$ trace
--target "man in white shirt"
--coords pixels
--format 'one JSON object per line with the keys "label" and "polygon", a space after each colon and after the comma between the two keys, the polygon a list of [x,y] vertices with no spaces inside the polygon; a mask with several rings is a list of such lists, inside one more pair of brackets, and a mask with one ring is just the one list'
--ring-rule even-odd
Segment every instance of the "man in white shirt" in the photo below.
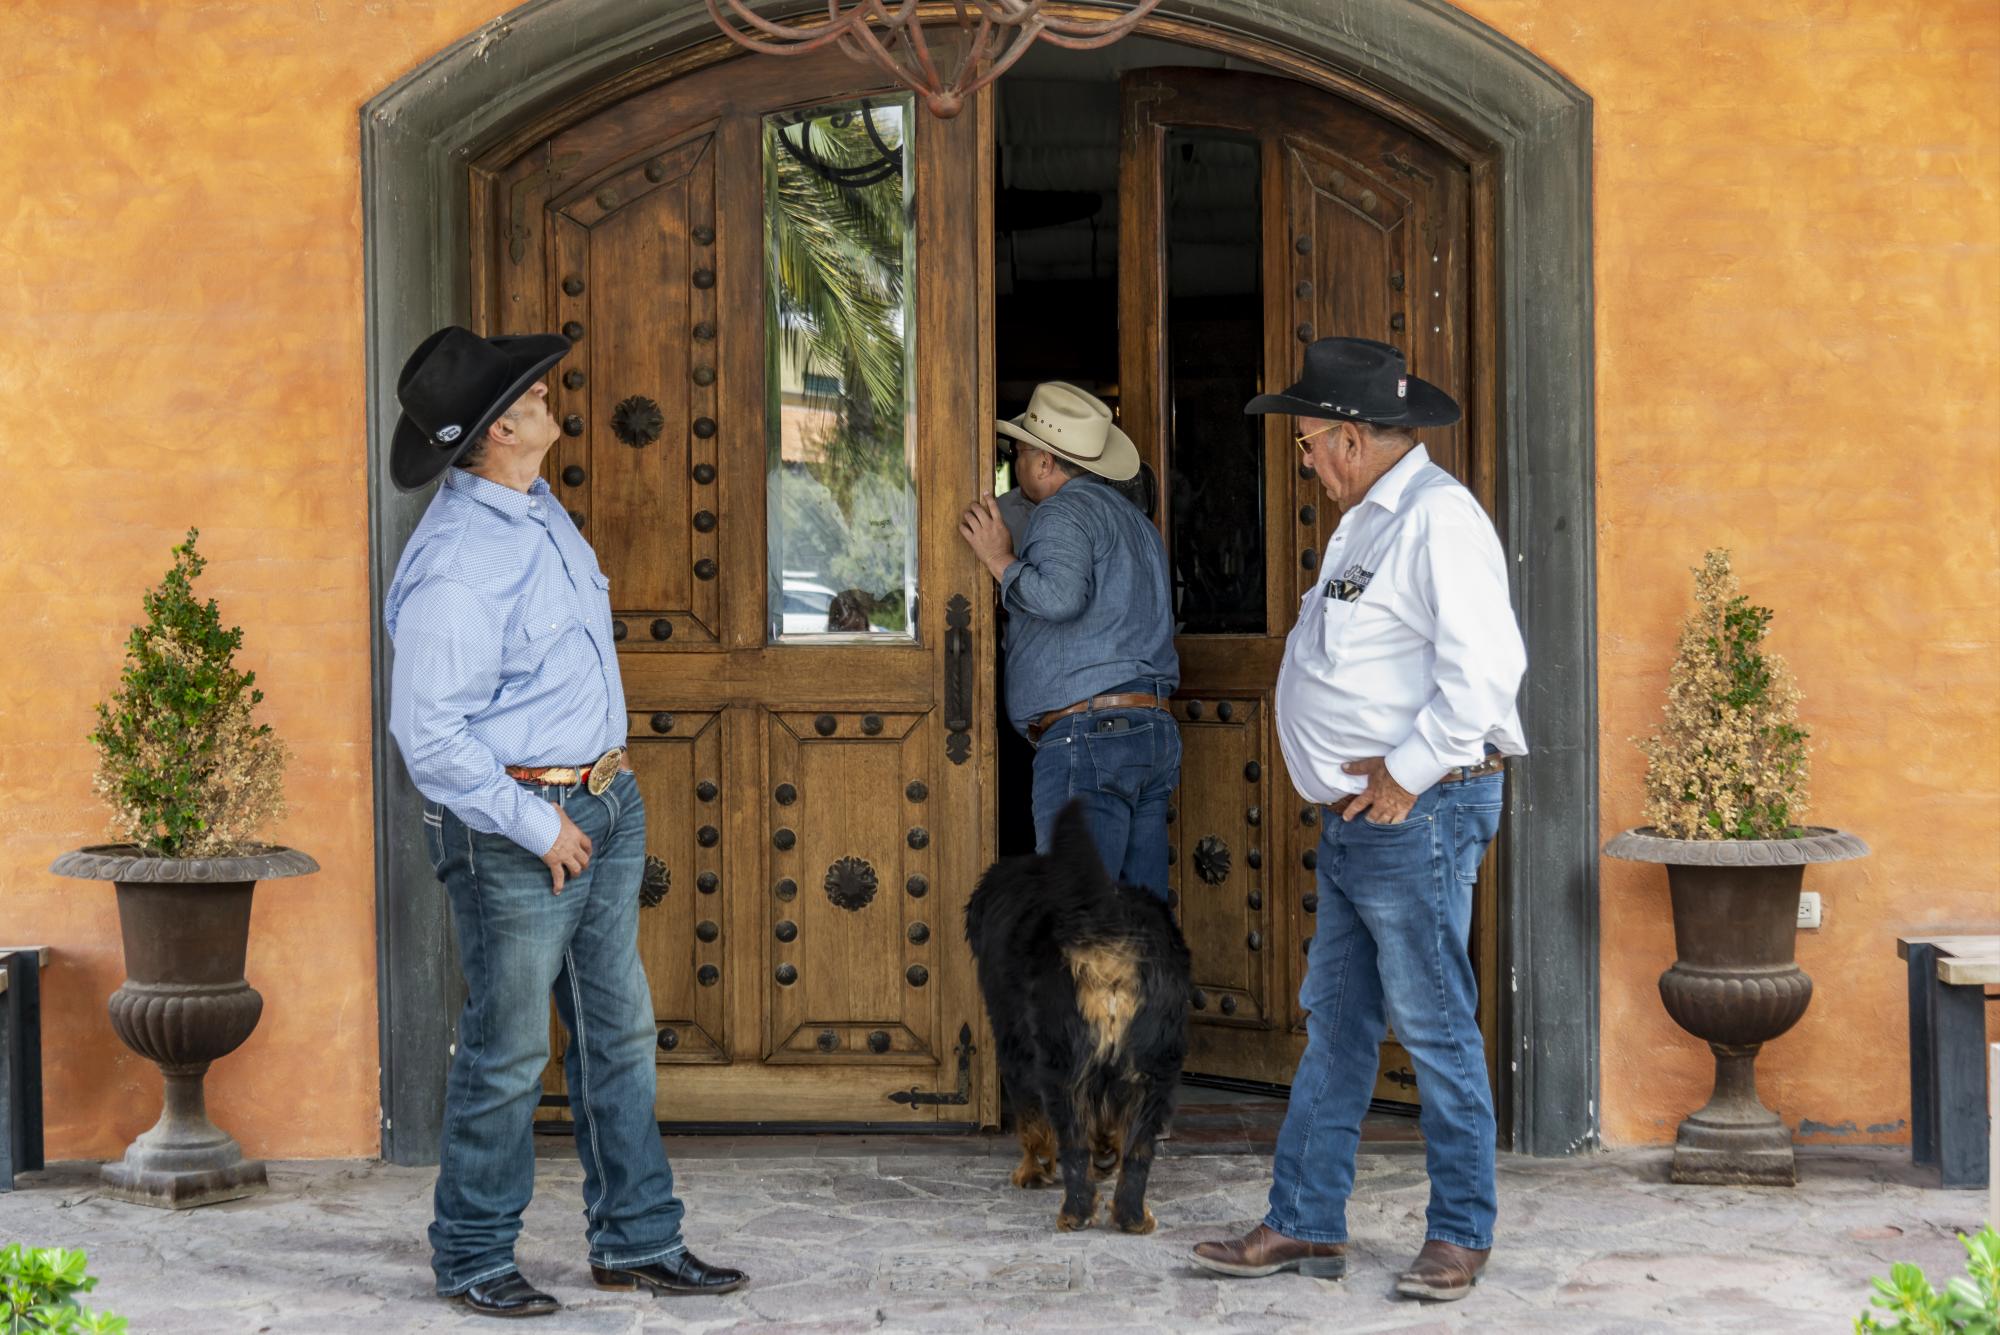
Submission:
{"label": "man in white shirt", "polygon": [[1256,1276],[1288,1270],[1329,1278],[1346,1273],[1346,1215],[1361,1124],[1373,1090],[1386,1023],[1415,1063],[1431,1192],[1423,1248],[1397,1281],[1399,1294],[1438,1301],[1469,1293],[1489,1255],[1496,1212],[1495,1127],[1468,945],[1473,882],[1502,816],[1503,757],[1526,754],[1515,698],[1526,663],[1497,534],[1475,498],[1427,456],[1413,429],[1457,421],[1460,409],[1447,393],[1409,374],[1398,349],[1372,340],[1333,338],[1311,344],[1299,384],[1252,400],[1245,412],[1295,415],[1304,458],[1343,513],[1288,640],[1277,688],[1278,735],[1293,785],[1321,810],[1316,926],[1300,1002],[1309,1012],[1307,1048],[1295,1075],[1265,1220],[1241,1240],[1199,1244],[1196,1263],[1225,1275]]}

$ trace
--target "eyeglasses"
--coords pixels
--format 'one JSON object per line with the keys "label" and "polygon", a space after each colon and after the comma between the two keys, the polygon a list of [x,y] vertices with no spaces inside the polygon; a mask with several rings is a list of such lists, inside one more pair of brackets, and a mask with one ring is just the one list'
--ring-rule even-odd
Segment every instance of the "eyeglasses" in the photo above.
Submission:
{"label": "eyeglasses", "polygon": [[1294,441],[1302,452],[1306,451],[1314,438],[1337,428],[1338,423],[1332,423],[1327,426],[1310,433],[1294,433]]}

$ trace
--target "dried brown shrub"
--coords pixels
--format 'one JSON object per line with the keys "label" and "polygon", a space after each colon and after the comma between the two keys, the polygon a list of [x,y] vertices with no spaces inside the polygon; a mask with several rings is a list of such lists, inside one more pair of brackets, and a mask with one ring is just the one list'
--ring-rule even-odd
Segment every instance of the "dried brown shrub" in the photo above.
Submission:
{"label": "dried brown shrub", "polygon": [[1727,550],[1712,550],[1695,574],[1695,607],[1682,626],[1660,731],[1638,743],[1647,756],[1645,821],[1664,836],[1695,840],[1791,838],[1801,834],[1808,803],[1808,733],[1797,725],[1799,692],[1782,660],[1760,648],[1773,614],[1770,609],[1752,605],[1741,593]]}

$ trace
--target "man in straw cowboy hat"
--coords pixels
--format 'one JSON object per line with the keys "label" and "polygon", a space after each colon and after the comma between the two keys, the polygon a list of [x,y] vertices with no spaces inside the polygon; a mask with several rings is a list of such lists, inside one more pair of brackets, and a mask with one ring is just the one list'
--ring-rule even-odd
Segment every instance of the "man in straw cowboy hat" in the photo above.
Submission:
{"label": "man in straw cowboy hat", "polygon": [[1414,1062],[1431,1190],[1425,1243],[1396,1283],[1399,1294],[1436,1301],[1463,1298],[1487,1261],[1496,1214],[1495,1131],[1468,941],[1473,881],[1502,815],[1503,757],[1526,753],[1515,697],[1526,664],[1501,547],[1489,518],[1470,493],[1430,459],[1413,430],[1457,421],[1461,410],[1446,392],[1408,373],[1400,350],[1368,339],[1328,338],[1307,347],[1303,379],[1281,393],[1255,397],[1245,412],[1294,415],[1303,456],[1343,515],[1289,637],[1277,685],[1276,722],[1289,774],[1304,798],[1320,806],[1316,928],[1299,1002],[1309,1013],[1307,1047],[1293,1079],[1265,1220],[1241,1240],[1198,1244],[1196,1263],[1224,1275],[1261,1276],[1288,1269],[1327,1278],[1346,1273],[1347,1210],[1360,1127],[1374,1087],[1386,1022]]}
{"label": "man in straw cowboy hat", "polygon": [[701,1263],[681,1240],[682,1211],[655,1119],[654,1014],[636,943],[638,894],[645,856],[645,810],[624,750],[626,707],[614,645],[608,578],[538,471],[559,434],[542,379],[571,347],[558,335],[487,338],[450,326],[419,345],[401,371],[391,477],[406,492],[445,477],[404,551],[385,604],[394,650],[390,727],[424,803],[427,851],[448,895],[467,992],[447,1084],[440,1165],[430,1234],[437,1291],[487,1316],[516,1317],[553,1313],[560,1305],[521,1276],[513,1252],[535,1179],[532,1122],[548,1052],[547,1013],[551,994],[572,1039],[565,1056],[582,1169],[589,1265],[598,1286],[676,1294],[728,1292],[745,1282],[742,1273]]}
{"label": "man in straw cowboy hat", "polygon": [[1181,744],[1166,702],[1179,682],[1166,558],[1160,536],[1139,509],[1109,483],[1126,482],[1140,471],[1137,450],[1099,399],[1067,383],[1038,385],[1024,414],[995,427],[1016,442],[1016,471],[1021,491],[1034,503],[1018,556],[995,498],[985,495],[961,519],[962,536],[999,583],[1002,604],[1011,617],[1006,648],[1006,705],[1013,724],[1034,746],[1032,809],[1038,850],[1046,851],[1056,816],[1071,798],[1081,798],[1107,871],[1164,899],[1167,894],[1167,802],[1179,778]]}

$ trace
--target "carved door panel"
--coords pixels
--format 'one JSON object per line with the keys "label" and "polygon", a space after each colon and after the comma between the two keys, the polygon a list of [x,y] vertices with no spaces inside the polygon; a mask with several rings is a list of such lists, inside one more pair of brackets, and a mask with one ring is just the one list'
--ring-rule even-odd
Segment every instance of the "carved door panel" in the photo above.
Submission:
{"label": "carved door panel", "polygon": [[1265,851],[1272,831],[1264,820],[1274,776],[1282,779],[1282,764],[1274,766],[1267,695],[1251,692],[1233,696],[1200,692],[1196,681],[1197,694],[1184,694],[1173,704],[1183,738],[1183,783],[1175,801],[1172,883],[1182,928],[1197,958],[1197,1019],[1206,1025],[1269,1027],[1283,1021],[1287,1005],[1279,992],[1285,970],[1273,967],[1271,914],[1266,890],[1272,871]]}
{"label": "carved door panel", "polygon": [[[1275,78],[1212,70],[1150,68],[1124,76],[1121,160],[1121,412],[1164,484],[1161,510],[1174,576],[1183,682],[1175,703],[1187,754],[1175,812],[1174,889],[1197,969],[1189,1070],[1287,1084],[1303,1047],[1305,1016],[1297,1001],[1313,933],[1318,812],[1295,794],[1276,742],[1272,697],[1286,635],[1339,515],[1297,455],[1290,419],[1241,416],[1251,395],[1295,380],[1306,343],[1326,335],[1372,336],[1404,347],[1414,371],[1444,386],[1468,407],[1468,424],[1422,433],[1434,460],[1472,481],[1481,411],[1470,392],[1469,169],[1418,137],[1334,96]],[[1408,1057],[1392,1039],[1385,1044],[1378,1099],[1415,1101]],[[1474,487],[1490,497],[1490,471]]]}
{"label": "carved door panel", "polygon": [[[990,98],[941,123],[834,52],[783,63],[735,59],[650,85],[640,76],[474,168],[472,228],[476,320],[495,333],[558,327],[577,343],[553,381],[562,437],[546,473],[610,576],[633,762],[647,806],[648,854],[639,932],[658,1028],[659,1116],[663,1122],[845,1125],[996,1121],[998,1096],[961,924],[965,901],[992,852],[992,735],[992,696],[988,580],[956,535],[956,515],[981,488],[990,360],[980,317],[990,229]],[[544,1115],[567,1117],[559,1026],[553,1026]]]}

